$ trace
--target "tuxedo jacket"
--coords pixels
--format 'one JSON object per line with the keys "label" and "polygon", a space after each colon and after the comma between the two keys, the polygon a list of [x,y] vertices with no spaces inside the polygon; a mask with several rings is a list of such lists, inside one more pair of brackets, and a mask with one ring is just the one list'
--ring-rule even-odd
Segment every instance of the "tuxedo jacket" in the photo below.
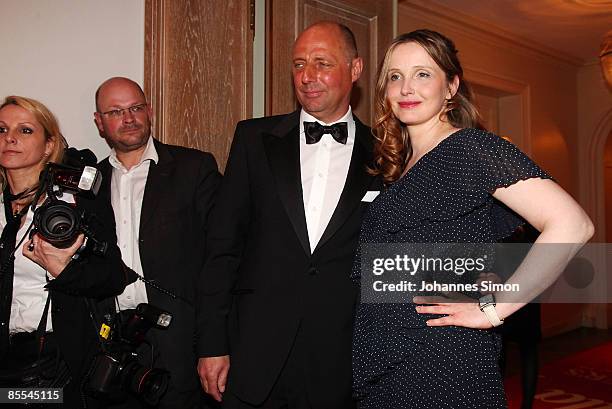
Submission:
{"label": "tuxedo jacket", "polygon": [[[183,396],[191,395],[182,407],[190,406],[192,401],[199,398],[200,388],[196,369],[197,361],[194,342],[195,332],[195,295],[197,279],[204,261],[204,250],[208,216],[213,203],[214,193],[221,179],[214,157],[210,154],[193,149],[163,144],[155,139],[154,143],[158,156],[158,163],[151,162],[145,186],[139,228],[139,250],[144,278],[178,296],[175,299],[147,285],[146,289],[148,302],[172,314],[172,323],[167,330],[151,329],[149,333],[159,353],[154,366],[168,369],[171,374],[171,387],[177,388]],[[99,195],[109,202],[112,168],[107,158],[100,163],[103,179]]]}
{"label": "tuxedo jacket", "polygon": [[317,407],[342,408],[351,402],[351,344],[353,316],[358,291],[349,277],[357,244],[361,223],[367,204],[361,200],[368,190],[380,190],[380,181],[367,173],[366,167],[371,161],[371,131],[356,118],[355,142],[345,185],[332,217],[315,249],[311,254],[304,210],[301,180],[299,137],[299,123],[300,111],[290,114],[238,122],[224,177],[211,218],[207,244],[207,260],[199,283],[198,324],[198,352],[201,357],[230,354],[228,390],[246,402],[258,404],[265,400],[286,361],[299,329],[305,343],[307,388],[311,402]]}

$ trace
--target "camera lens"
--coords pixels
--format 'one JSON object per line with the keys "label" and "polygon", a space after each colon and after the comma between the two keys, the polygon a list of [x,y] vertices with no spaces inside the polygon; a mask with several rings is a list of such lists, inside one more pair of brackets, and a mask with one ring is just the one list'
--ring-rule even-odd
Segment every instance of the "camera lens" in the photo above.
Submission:
{"label": "camera lens", "polygon": [[127,383],[129,381],[129,388],[131,392],[140,397],[143,401],[149,405],[156,405],[167,390],[169,379],[169,372],[165,370],[157,368],[147,368],[133,361],[124,368]]}
{"label": "camera lens", "polygon": [[68,218],[63,214],[54,214],[48,218],[47,225],[49,231],[56,235],[60,235],[64,234],[69,231],[72,225],[72,220]]}
{"label": "camera lens", "polygon": [[71,205],[62,201],[54,201],[43,205],[36,210],[34,216],[34,225],[43,238],[56,247],[61,248],[65,248],[73,244],[79,232],[79,223],[80,219],[78,211]]}

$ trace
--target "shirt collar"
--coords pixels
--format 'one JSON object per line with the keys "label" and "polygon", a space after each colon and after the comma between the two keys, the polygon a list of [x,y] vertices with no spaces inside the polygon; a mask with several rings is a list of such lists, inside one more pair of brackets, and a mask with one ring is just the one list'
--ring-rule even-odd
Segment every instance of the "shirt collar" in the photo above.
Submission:
{"label": "shirt collar", "polygon": [[[147,161],[151,161],[154,163],[158,163],[159,158],[154,143],[153,137],[150,136],[144,151],[138,164],[131,169],[137,168]],[[109,156],[109,162],[113,167],[117,169],[126,170],[122,163],[118,160],[115,149],[113,148]]]}
{"label": "shirt collar", "polygon": [[303,124],[304,121],[311,122],[317,122],[322,125],[327,126],[340,122],[354,122],[350,105],[347,111],[342,117],[337,120],[330,123],[326,123],[316,118],[302,109],[300,115],[300,124]]}

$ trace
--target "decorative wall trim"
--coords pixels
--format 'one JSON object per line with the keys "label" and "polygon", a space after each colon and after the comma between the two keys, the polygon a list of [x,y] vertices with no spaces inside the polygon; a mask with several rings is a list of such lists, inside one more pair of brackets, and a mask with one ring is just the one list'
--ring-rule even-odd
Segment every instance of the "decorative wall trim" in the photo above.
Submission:
{"label": "decorative wall trim", "polygon": [[163,0],[145,0],[145,35],[144,70],[144,90],[148,100],[153,110],[152,127],[153,136],[165,143],[163,128],[164,115],[162,110],[164,105],[163,100],[163,88],[164,66],[163,62],[164,58],[164,11]]}
{"label": "decorative wall trim", "polygon": [[[592,165],[585,167],[586,171],[579,174],[580,198],[581,203],[591,218],[595,227],[595,231],[592,242],[606,243],[606,224],[605,191],[604,157],[605,147],[608,137],[612,131],[612,109],[609,109],[601,118],[591,137],[588,141],[587,148],[580,150],[579,162]],[[591,304],[584,309],[583,318],[583,326],[608,329],[608,309],[606,304]]]}
{"label": "decorative wall trim", "polygon": [[471,84],[478,85],[489,88],[511,95],[518,95],[521,101],[522,129],[522,139],[520,142],[520,149],[530,156],[532,148],[531,139],[531,119],[530,90],[529,85],[515,79],[499,76],[470,67],[464,67],[464,74],[467,81]]}
{"label": "decorative wall trim", "polygon": [[589,163],[592,165],[584,168],[588,171],[580,173],[579,181],[581,196],[581,201],[585,209],[592,219],[595,226],[595,232],[592,241],[597,242],[606,242],[605,232],[606,228],[605,199],[604,160],[603,156],[607,139],[612,129],[612,109],[609,109],[601,118],[587,144],[587,149],[581,150],[579,162],[584,163]]}

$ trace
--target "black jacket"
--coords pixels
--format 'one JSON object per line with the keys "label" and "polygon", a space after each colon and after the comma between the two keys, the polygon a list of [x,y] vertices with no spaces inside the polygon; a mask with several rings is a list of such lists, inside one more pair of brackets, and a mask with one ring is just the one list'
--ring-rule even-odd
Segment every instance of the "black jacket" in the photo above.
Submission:
{"label": "black jacket", "polygon": [[380,190],[379,180],[367,174],[365,166],[371,162],[371,131],[356,118],[356,138],[346,182],[337,207],[315,250],[311,255],[303,205],[299,153],[299,110],[291,114],[239,122],[237,126],[225,174],[211,218],[207,249],[207,261],[199,284],[198,325],[198,352],[200,356],[217,356],[230,354],[230,370],[227,389],[248,403],[259,404],[265,400],[286,361],[299,328],[307,346],[307,390],[314,407],[342,408],[351,405],[351,345],[353,314],[358,291],[349,278],[362,218],[368,204],[361,201],[367,190]]}
{"label": "black jacket", "polygon": [[[172,323],[167,330],[149,330],[159,354],[155,366],[170,370],[172,387],[180,391],[186,400],[174,403],[180,407],[186,407],[199,399],[201,387],[197,375],[197,358],[195,352],[195,298],[197,278],[203,266],[208,215],[213,204],[214,195],[221,178],[214,158],[211,154],[188,148],[164,144],[154,140],[158,156],[158,164],[151,163],[144,191],[139,230],[139,248],[144,277],[181,298],[174,299],[148,286],[146,290],[149,303],[173,314]],[[100,164],[104,179],[99,196],[110,204],[110,186],[112,167],[106,158]],[[114,215],[111,222],[114,227]]]}

